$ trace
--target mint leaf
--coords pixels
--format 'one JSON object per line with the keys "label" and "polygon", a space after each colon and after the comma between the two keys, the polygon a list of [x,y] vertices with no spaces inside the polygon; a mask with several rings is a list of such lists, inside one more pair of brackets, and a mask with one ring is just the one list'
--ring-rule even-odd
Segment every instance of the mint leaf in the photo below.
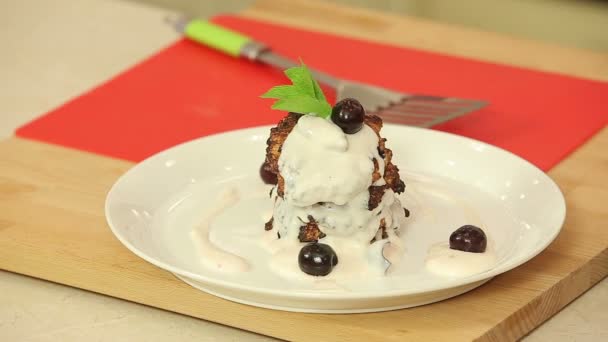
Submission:
{"label": "mint leaf", "polygon": [[326,118],[330,115],[332,107],[327,101],[319,85],[308,68],[302,62],[300,66],[290,68],[285,70],[285,74],[291,81],[293,85],[287,85],[275,86],[261,96],[263,98],[272,98],[277,100],[272,107],[274,109],[282,110],[304,114],[311,114]]}
{"label": "mint leaf", "polygon": [[272,88],[265,93],[260,96],[262,98],[268,98],[279,99],[288,97],[297,96],[300,94],[299,90],[293,86],[289,85],[284,85],[280,86],[276,86]]}
{"label": "mint leaf", "polygon": [[312,81],[313,93],[313,94],[318,100],[327,102],[323,92],[320,87],[318,83],[315,81],[313,76],[309,69],[302,63],[303,67],[303,73],[305,73],[308,78]]}
{"label": "mint leaf", "polygon": [[311,74],[306,72],[308,69],[303,65],[299,66],[290,68],[284,71],[285,75],[289,78],[295,88],[296,88],[300,91],[302,95],[307,95],[315,97],[315,93],[313,83],[313,79]]}
{"label": "mint leaf", "polygon": [[302,113],[296,109],[299,108],[306,108],[306,114],[319,116],[324,118],[328,117],[331,113],[331,106],[326,102],[320,101],[315,98],[311,97],[292,97],[290,98],[285,98],[278,100],[272,105],[271,109],[283,110],[293,112]]}

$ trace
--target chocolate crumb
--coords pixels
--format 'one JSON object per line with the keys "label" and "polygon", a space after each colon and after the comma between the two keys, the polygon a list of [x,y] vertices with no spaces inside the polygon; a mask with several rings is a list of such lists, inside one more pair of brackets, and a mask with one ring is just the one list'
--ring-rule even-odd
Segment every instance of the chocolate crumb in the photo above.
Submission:
{"label": "chocolate crumb", "polygon": [[327,235],[320,230],[316,221],[313,217],[309,215],[308,218],[309,221],[304,224],[306,225],[301,226],[299,231],[298,238],[300,242],[316,242]]}

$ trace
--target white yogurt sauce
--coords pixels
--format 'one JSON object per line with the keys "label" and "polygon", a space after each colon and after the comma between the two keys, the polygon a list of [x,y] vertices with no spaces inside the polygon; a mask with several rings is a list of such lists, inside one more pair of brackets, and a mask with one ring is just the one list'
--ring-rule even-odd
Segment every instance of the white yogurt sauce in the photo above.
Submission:
{"label": "white yogurt sauce", "polygon": [[308,219],[309,215],[315,218],[324,233],[330,236],[342,236],[363,243],[367,243],[374,238],[380,224],[381,218],[385,220],[387,229],[398,228],[403,211],[399,202],[392,190],[387,190],[380,204],[372,210],[368,209],[369,192],[368,188],[371,184],[374,168],[373,159],[377,159],[380,174],[384,174],[384,161],[378,154],[378,135],[366,124],[357,134],[344,134],[340,128],[329,120],[305,114],[298,122],[283,144],[281,155],[279,159],[279,170],[285,181],[284,198],[277,197],[274,208],[274,228],[285,238],[296,239],[300,228]]}
{"label": "white yogurt sauce", "polygon": [[227,272],[244,272],[250,269],[249,263],[242,257],[226,251],[217,246],[210,240],[209,236],[210,226],[214,219],[226,209],[239,201],[239,195],[235,188],[230,188],[219,195],[215,205],[202,218],[201,223],[190,232],[191,239],[193,241],[200,256],[201,263],[207,267]]}
{"label": "white yogurt sauce", "polygon": [[288,200],[277,198],[275,203],[273,227],[280,233],[281,238],[296,239],[299,233],[299,228],[308,222],[308,216],[313,216],[322,231],[328,236],[339,236],[367,244],[376,236],[381,219],[384,219],[387,229],[398,229],[401,225],[401,218],[405,215],[399,201],[392,190],[387,189],[382,200],[377,207],[372,210],[368,209],[369,194],[367,190],[357,195],[352,201],[342,205],[336,205],[332,203],[317,204],[301,207],[290,205]]}
{"label": "white yogurt sauce", "polygon": [[492,268],[496,263],[497,258],[494,252],[489,245],[485,252],[481,253],[477,253],[465,252],[448,248],[450,243],[440,243],[430,247],[425,263],[426,267],[431,273],[442,276],[453,277],[466,277],[486,271]]}
{"label": "white yogurt sauce", "polygon": [[[404,211],[394,192],[390,189],[386,190],[379,205],[372,210],[368,209],[369,193],[368,188],[371,184],[375,158],[378,164],[380,174],[384,174],[384,161],[378,151],[378,135],[366,124],[356,134],[344,134],[340,128],[329,120],[305,114],[298,122],[283,144],[281,155],[279,159],[279,170],[285,181],[284,198],[276,197],[273,213],[273,237],[278,232],[282,238],[275,241],[275,246],[267,246],[272,255],[271,267],[281,274],[292,277],[310,277],[299,269],[297,258],[299,251],[304,244],[298,241],[299,228],[309,221],[308,216],[312,216],[317,222],[321,231],[328,236],[318,241],[329,245],[336,251],[339,263],[325,279],[344,278],[384,273],[392,263],[397,263],[403,253],[402,243],[395,233],[404,223]],[[381,239],[378,229],[383,218],[389,239]],[[382,178],[373,185],[381,185],[386,183]],[[374,237],[378,240],[370,245]]]}
{"label": "white yogurt sauce", "polygon": [[329,202],[339,205],[345,204],[367,189],[371,184],[371,177],[374,167],[372,159],[376,159],[379,165],[380,174],[384,174],[384,162],[377,150],[379,137],[367,124],[357,134],[344,134],[339,127],[329,120],[309,115],[301,117],[296,125],[283,144],[281,155],[278,162],[279,170],[285,181],[285,199],[293,206],[309,206],[319,202]]}

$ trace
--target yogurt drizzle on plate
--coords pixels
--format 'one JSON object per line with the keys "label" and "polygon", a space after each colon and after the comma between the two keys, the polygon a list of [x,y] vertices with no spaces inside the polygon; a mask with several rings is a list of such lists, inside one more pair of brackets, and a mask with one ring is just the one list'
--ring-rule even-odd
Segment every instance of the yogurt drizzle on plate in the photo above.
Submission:
{"label": "yogurt drizzle on plate", "polygon": [[247,272],[250,268],[250,264],[242,257],[224,250],[212,242],[209,237],[210,226],[214,219],[222,213],[227,208],[235,204],[239,201],[239,195],[237,190],[233,188],[228,188],[218,196],[215,206],[210,209],[203,217],[200,224],[191,231],[190,235],[201,257],[201,262],[207,267],[227,272]]}

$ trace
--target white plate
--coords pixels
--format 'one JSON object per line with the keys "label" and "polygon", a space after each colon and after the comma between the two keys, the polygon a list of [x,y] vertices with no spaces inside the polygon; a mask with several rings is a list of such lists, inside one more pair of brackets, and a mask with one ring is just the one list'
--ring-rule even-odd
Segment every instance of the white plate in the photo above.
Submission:
{"label": "white plate", "polygon": [[[407,185],[401,201],[412,213],[402,237],[407,249],[403,261],[391,276],[331,280],[303,275],[290,279],[268,267],[270,255],[261,241],[268,238],[262,227],[271,214],[270,187],[261,182],[258,171],[264,156],[269,127],[252,128],[206,137],[173,147],[138,164],[119,179],[106,198],[106,216],[113,233],[131,251],[152,264],[171,272],[196,288],[226,299],[262,307],[293,311],[334,313],[384,311],[436,302],[468,291],[534,257],[550,244],[560,231],[565,215],[565,202],[559,188],[547,175],[526,161],[508,152],[475,140],[436,131],[402,126],[386,125],[382,132]],[[464,224],[474,224],[483,227],[497,256],[496,264],[489,270],[468,277],[452,277],[436,275],[426,270],[424,261],[430,246],[447,240],[453,230]],[[230,242],[232,252],[243,257],[251,267],[246,272],[225,272],[206,265],[189,234],[227,187],[238,191],[242,199],[217,217],[211,226],[210,240],[219,243]]]}

